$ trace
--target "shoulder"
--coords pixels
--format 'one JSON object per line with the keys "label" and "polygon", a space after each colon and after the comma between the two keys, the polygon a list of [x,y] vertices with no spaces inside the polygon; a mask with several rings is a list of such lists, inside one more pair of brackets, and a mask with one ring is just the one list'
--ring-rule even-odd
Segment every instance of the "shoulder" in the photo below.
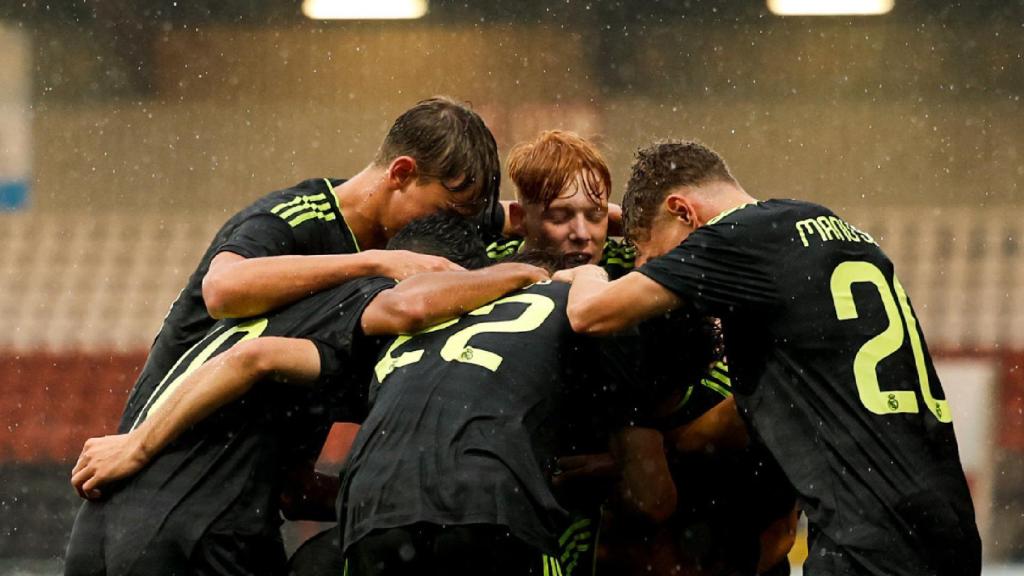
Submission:
{"label": "shoulder", "polygon": [[761,242],[777,234],[788,234],[794,223],[806,218],[833,214],[827,208],[813,203],[796,200],[780,199],[772,199],[742,205],[726,211],[709,220],[707,224],[699,228],[691,237],[695,241],[744,243],[748,242]]}

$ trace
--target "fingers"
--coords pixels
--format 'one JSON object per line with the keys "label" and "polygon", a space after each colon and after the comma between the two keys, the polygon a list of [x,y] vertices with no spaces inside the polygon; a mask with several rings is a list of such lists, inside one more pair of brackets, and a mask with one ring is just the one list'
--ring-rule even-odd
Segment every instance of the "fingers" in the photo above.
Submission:
{"label": "fingers", "polygon": [[86,498],[94,500],[100,498],[102,494],[100,490],[96,487],[101,484],[101,482],[98,476],[93,476],[82,484],[82,491],[86,494]]}
{"label": "fingers", "polygon": [[83,486],[86,481],[91,477],[94,471],[90,468],[84,468],[75,471],[71,478],[71,484],[80,497],[84,499],[88,498],[85,490]]}
{"label": "fingers", "polygon": [[573,280],[574,276],[573,269],[558,270],[551,278],[554,281],[567,283],[571,284]]}

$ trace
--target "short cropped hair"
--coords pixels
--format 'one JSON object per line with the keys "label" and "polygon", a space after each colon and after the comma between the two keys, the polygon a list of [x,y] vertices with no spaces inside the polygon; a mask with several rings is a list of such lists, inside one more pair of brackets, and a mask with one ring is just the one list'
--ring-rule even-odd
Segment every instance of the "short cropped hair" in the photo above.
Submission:
{"label": "short cropped hair", "polygon": [[526,203],[549,205],[562,194],[566,187],[580,177],[584,193],[595,203],[600,203],[602,199],[608,200],[611,189],[611,177],[607,163],[595,146],[573,132],[552,130],[543,132],[535,140],[517,145],[510,152],[507,161],[508,174],[518,190],[519,199]]}
{"label": "short cropped hair", "polygon": [[479,115],[468,106],[448,97],[440,96],[419,102],[396,119],[378,150],[374,163],[379,166],[386,166],[399,156],[410,156],[416,160],[418,170],[422,178],[436,178],[452,192],[459,192],[479,187],[479,197],[496,202],[499,194],[501,171],[495,139]]}
{"label": "short cropped hair", "polygon": [[396,250],[407,250],[419,253],[443,257],[468,269],[477,269],[489,265],[486,246],[480,236],[476,225],[457,213],[442,211],[412,221],[400,230],[387,244],[387,249]]}
{"label": "short cropped hair", "polygon": [[627,237],[633,238],[647,233],[661,203],[671,190],[683,186],[699,186],[714,181],[736,183],[723,158],[711,149],[696,141],[668,140],[658,142],[637,151],[623,200],[623,221]]}

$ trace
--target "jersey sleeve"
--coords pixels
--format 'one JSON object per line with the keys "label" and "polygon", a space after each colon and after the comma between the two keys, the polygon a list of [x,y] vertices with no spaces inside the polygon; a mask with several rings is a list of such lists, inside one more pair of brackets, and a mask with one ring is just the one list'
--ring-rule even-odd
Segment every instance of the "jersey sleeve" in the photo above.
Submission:
{"label": "jersey sleeve", "polygon": [[745,245],[731,225],[725,222],[699,228],[671,252],[645,263],[638,271],[675,293],[698,310],[717,317],[725,317],[775,306],[778,301],[776,282],[772,276],[772,263],[764,259],[764,251]]}
{"label": "jersey sleeve", "polygon": [[319,350],[321,365],[320,382],[334,382],[349,376],[356,367],[356,361],[360,366],[368,360],[376,359],[376,352],[372,344],[376,339],[362,337],[361,318],[366,306],[381,292],[395,286],[396,282],[392,279],[380,277],[369,277],[351,281],[352,292],[331,310],[334,320],[307,336]]}
{"label": "jersey sleeve", "polygon": [[276,215],[268,213],[259,213],[248,218],[239,224],[217,248],[216,252],[228,251],[247,258],[251,258],[293,254],[297,252],[297,244],[294,231],[289,224]]}

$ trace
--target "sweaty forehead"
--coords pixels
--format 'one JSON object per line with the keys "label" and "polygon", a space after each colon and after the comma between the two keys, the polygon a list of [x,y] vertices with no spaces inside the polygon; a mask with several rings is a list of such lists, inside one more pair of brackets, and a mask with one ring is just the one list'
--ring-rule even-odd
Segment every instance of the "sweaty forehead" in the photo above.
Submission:
{"label": "sweaty forehead", "polygon": [[606,195],[601,195],[600,198],[596,199],[587,194],[579,185],[578,181],[566,187],[562,194],[556,197],[548,204],[547,209],[563,209],[584,210],[596,208],[606,208],[608,203]]}

